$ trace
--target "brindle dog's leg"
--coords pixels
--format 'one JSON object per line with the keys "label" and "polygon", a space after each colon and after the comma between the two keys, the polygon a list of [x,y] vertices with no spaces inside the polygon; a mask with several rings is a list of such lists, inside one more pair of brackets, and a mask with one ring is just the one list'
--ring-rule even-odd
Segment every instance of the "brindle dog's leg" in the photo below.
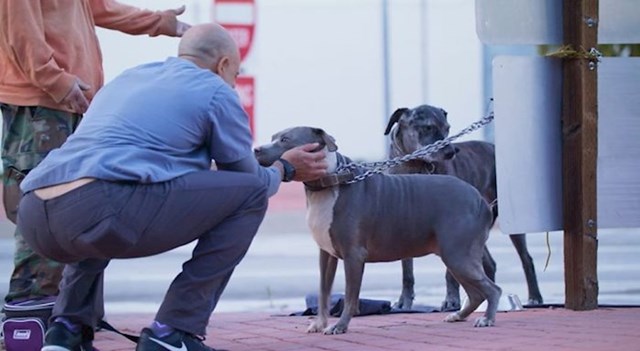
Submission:
{"label": "brindle dog's leg", "polygon": [[413,270],[413,258],[402,259],[402,291],[400,296],[397,302],[394,307],[401,309],[408,310],[412,309],[412,305],[415,295],[414,288],[415,280]]}
{"label": "brindle dog's leg", "polygon": [[440,310],[444,312],[445,311],[456,311],[461,308],[459,288],[459,283],[454,277],[448,269],[447,269],[445,277],[446,285],[446,293],[445,300],[442,302]]}
{"label": "brindle dog's leg", "polygon": [[509,236],[520,258],[527,282],[529,296],[528,301],[528,305],[539,305],[543,303],[543,299],[539,288],[534,265],[533,260],[528,251],[525,234],[511,234]]}

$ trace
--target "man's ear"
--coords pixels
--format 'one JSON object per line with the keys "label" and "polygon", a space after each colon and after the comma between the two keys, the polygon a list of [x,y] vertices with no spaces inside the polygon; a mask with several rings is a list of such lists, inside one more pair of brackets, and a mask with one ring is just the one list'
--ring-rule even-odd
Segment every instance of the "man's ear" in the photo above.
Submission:
{"label": "man's ear", "polygon": [[225,68],[226,69],[228,67],[229,63],[229,58],[228,56],[224,56],[216,63],[214,72],[219,75],[221,75]]}

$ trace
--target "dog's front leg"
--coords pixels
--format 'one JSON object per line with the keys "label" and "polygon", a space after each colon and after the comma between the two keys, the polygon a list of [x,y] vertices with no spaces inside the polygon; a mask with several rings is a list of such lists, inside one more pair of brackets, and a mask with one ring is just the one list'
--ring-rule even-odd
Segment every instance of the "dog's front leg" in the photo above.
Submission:
{"label": "dog's front leg", "polygon": [[308,328],[306,332],[310,333],[321,332],[327,327],[329,314],[330,295],[336,271],[338,259],[323,250],[320,250],[319,262],[320,266],[320,292],[318,300],[318,315]]}
{"label": "dog's front leg", "polygon": [[446,296],[444,301],[442,302],[440,310],[443,312],[448,311],[456,311],[460,310],[461,306],[460,299],[460,294],[459,290],[460,286],[459,282],[458,282],[448,269],[447,269],[445,278],[446,282]]}
{"label": "dog's front leg", "polygon": [[345,286],[346,290],[343,310],[337,323],[325,329],[323,334],[341,334],[346,333],[350,321],[353,316],[359,314],[359,297],[364,269],[364,258],[366,254],[360,250],[352,250],[354,251],[345,256],[344,260],[345,278],[346,282]]}
{"label": "dog's front leg", "polygon": [[413,269],[413,259],[411,258],[401,260],[402,266],[402,291],[397,303],[393,306],[400,309],[409,310],[412,308],[413,301],[415,296],[414,289],[415,281]]}

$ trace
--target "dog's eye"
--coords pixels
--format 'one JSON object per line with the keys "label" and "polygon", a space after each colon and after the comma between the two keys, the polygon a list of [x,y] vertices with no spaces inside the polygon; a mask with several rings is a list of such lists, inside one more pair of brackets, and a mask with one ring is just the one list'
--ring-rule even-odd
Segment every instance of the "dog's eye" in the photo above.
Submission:
{"label": "dog's eye", "polygon": [[280,142],[285,143],[289,142],[289,138],[288,138],[284,136],[283,135],[280,139]]}

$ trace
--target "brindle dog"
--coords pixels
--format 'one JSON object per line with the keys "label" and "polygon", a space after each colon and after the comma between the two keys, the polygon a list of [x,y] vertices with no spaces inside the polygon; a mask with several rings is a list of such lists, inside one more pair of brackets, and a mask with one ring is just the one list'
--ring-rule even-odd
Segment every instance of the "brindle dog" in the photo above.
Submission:
{"label": "brindle dog", "polygon": [[[452,144],[453,148],[448,148],[418,160],[409,161],[393,168],[389,172],[393,174],[443,174],[456,176],[474,186],[492,206],[494,221],[498,214],[495,157],[495,149],[493,144],[481,141],[469,141]],[[402,156],[447,137],[449,133],[450,126],[447,120],[447,112],[441,108],[428,105],[421,105],[414,108],[399,108],[391,116],[385,131],[385,135],[390,135],[391,142],[389,156],[394,157]],[[510,238],[521,260],[528,287],[528,305],[542,304],[543,300],[539,288],[533,261],[528,251],[525,234],[510,234]],[[411,309],[414,297],[413,259],[409,258],[402,261],[403,273],[403,286],[397,307],[405,309]],[[446,296],[440,308],[444,311],[460,310],[459,284],[448,271],[446,275],[447,289]],[[483,264],[488,275],[493,280],[495,272],[495,263],[490,256],[484,255]]]}

